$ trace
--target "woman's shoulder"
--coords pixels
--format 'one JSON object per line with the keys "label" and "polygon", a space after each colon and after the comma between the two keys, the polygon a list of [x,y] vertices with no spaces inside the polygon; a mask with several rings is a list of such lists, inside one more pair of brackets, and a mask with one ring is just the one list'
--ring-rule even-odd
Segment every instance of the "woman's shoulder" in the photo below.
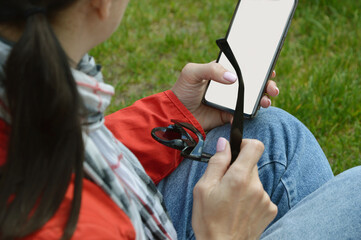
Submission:
{"label": "woman's shoulder", "polygon": [[[79,218],[75,233],[73,235],[72,239],[135,239],[135,232],[130,220],[124,212],[108,197],[104,191],[91,181],[84,179],[83,184],[82,199],[82,203],[80,211]],[[52,219],[41,229],[37,232],[25,238],[26,239],[45,239],[49,240],[54,239],[60,239],[67,219],[72,197],[73,183],[71,183],[64,199],[60,207]]]}

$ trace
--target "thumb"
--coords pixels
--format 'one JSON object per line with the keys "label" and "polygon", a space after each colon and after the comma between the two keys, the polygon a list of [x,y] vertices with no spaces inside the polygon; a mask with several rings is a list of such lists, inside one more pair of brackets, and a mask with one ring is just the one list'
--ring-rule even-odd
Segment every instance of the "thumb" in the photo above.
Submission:
{"label": "thumb", "polygon": [[186,79],[191,83],[199,83],[203,81],[204,80],[213,80],[220,83],[227,84],[231,84],[237,81],[237,76],[233,73],[225,69],[221,64],[212,62],[211,63],[203,64],[188,63],[182,70],[180,78],[182,78]]}
{"label": "thumb", "polygon": [[225,174],[230,164],[231,156],[230,146],[228,141],[224,138],[223,139],[222,137],[218,139],[217,146],[217,153],[209,160],[207,169],[206,170],[203,176],[203,180],[208,181],[221,180]]}

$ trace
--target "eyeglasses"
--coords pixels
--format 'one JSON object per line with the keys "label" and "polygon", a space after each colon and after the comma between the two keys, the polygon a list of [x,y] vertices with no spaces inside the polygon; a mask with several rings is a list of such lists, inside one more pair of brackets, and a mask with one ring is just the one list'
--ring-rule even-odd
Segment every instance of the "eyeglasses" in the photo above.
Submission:
{"label": "eyeglasses", "polygon": [[[151,133],[153,138],[159,142],[169,147],[180,150],[183,157],[207,163],[212,155],[207,153],[203,153],[204,139],[202,135],[195,127],[188,123],[171,120],[174,124],[167,127],[158,127],[153,129]],[[243,135],[244,91],[244,84],[241,71],[232,51],[226,39],[218,39],[216,42],[221,51],[224,53],[236,72],[239,81],[238,94],[230,135],[231,155],[232,155],[231,164],[235,161],[239,153]],[[198,142],[191,136],[186,130],[193,132],[197,136]]]}
{"label": "eyeglasses", "polygon": [[[204,140],[203,136],[198,129],[197,129],[192,125],[188,123],[171,120],[174,124],[167,127],[158,127],[153,129],[151,133],[152,137],[159,142],[167,146],[181,151],[181,156],[186,158],[203,162],[207,162],[213,155],[203,152]],[[198,140],[198,143],[189,133],[185,130],[189,130],[195,134]]]}

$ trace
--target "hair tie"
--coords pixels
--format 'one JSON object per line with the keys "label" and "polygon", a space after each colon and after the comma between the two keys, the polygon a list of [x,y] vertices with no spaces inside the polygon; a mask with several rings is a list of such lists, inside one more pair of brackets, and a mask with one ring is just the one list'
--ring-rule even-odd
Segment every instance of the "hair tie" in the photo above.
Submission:
{"label": "hair tie", "polygon": [[46,15],[47,11],[46,8],[42,7],[32,7],[27,10],[26,10],[24,15],[26,19],[34,15],[38,14],[42,14]]}

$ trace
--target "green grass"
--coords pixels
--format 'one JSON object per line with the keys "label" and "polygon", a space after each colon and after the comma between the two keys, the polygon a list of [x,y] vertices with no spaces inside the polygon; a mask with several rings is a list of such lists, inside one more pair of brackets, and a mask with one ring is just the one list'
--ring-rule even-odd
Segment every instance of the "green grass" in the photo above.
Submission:
{"label": "green grass", "polygon": [[[303,122],[315,135],[329,160],[335,174],[357,165],[361,165],[361,5],[361,1],[349,0],[300,0],[282,52],[276,67],[277,75],[276,80],[281,91],[280,96],[273,100],[273,105],[285,109]],[[104,67],[105,79],[116,87],[116,94],[110,107],[109,112],[128,106],[138,99],[157,92],[169,89],[176,80],[181,69],[187,62],[209,62],[217,58],[218,50],[214,40],[224,36],[238,0],[202,0],[165,1],[157,0],[132,0],[129,5],[120,28],[109,40],[96,48],[91,52]]]}

